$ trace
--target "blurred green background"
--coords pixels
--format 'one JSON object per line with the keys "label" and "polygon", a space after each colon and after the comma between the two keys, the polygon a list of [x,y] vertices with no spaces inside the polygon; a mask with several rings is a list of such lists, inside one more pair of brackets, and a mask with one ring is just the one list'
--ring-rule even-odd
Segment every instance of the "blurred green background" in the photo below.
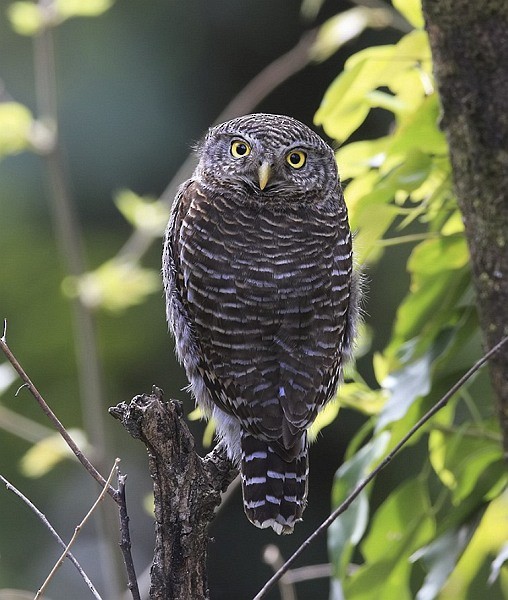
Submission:
{"label": "blurred green background", "polygon": [[[215,0],[163,1],[119,0],[99,18],[69,20],[54,30],[59,133],[70,184],[85,240],[88,268],[95,268],[117,253],[132,231],[112,199],[119,189],[128,188],[138,193],[159,197],[196,142],[234,96],[267,65],[294,46],[304,32],[349,6],[346,2],[325,1],[314,22],[304,19],[297,0]],[[66,266],[57,245],[48,196],[47,174],[41,157],[25,152],[0,161],[0,317],[8,320],[8,342],[36,385],[67,428],[83,426],[70,303],[61,291]],[[186,413],[193,409],[182,370],[176,365],[166,324],[161,288],[140,305],[118,313],[97,312],[97,333],[106,401],[96,421],[104,421],[108,438],[102,474],[120,457],[122,471],[128,474],[127,489],[136,566],[140,574],[150,562],[153,545],[153,521],[142,505],[150,490],[144,447],[130,438],[107,413],[107,408],[151,389],[153,383],[164,389],[166,396],[184,400]],[[331,481],[349,439],[362,423],[360,415],[344,410],[337,422],[323,431],[311,452],[310,503],[303,522],[293,536],[280,539],[271,532],[254,529],[244,518],[238,489],[214,523],[211,534],[216,540],[210,547],[210,587],[213,600],[250,598],[272,573],[261,559],[262,547],[275,542],[287,557],[329,513]],[[98,494],[98,487],[75,462],[65,461],[40,479],[24,476],[19,462],[32,443],[0,428],[0,471],[40,508],[66,540]],[[61,552],[31,512],[2,486],[0,490],[0,588],[37,589]],[[328,85],[339,72],[348,55],[367,45],[394,42],[401,34],[389,29],[369,30],[323,63],[310,65],[275,89],[255,110],[288,114],[310,124]],[[374,324],[373,350],[382,348],[387,341],[395,309],[408,284],[404,267],[409,248],[396,247],[368,272],[367,322]],[[36,112],[32,39],[14,33],[6,17],[7,1],[0,2],[0,100],[14,99]],[[109,550],[101,546],[96,523],[85,526],[74,552],[105,598],[111,598],[117,578],[123,584],[122,568],[108,562]],[[47,591],[51,599],[91,597],[72,566],[65,564]],[[15,397],[16,381],[0,399],[0,405],[42,424],[50,426],[26,390]],[[299,585],[300,598],[328,596],[328,579]],[[313,545],[299,564],[327,562],[325,538]],[[161,247],[158,239],[143,258],[143,266],[159,271]],[[385,124],[381,116],[368,120],[366,135],[379,135]],[[382,481],[399,480],[406,467],[396,462]],[[198,441],[202,438],[204,424],[191,423]],[[107,512],[114,529],[116,514],[110,505]],[[369,380],[370,360],[365,359],[363,375]]]}

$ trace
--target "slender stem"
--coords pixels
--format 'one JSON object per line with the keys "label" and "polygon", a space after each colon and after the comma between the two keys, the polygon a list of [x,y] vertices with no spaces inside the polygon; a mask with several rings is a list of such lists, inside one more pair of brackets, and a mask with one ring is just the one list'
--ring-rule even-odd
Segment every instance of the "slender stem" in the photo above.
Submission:
{"label": "slender stem", "polygon": [[90,509],[80,523],[75,529],[74,533],[66,547],[37,593],[34,600],[38,600],[42,597],[47,586],[57,571],[63,563],[71,548],[74,544],[79,534],[86,523],[108,492],[108,488],[111,487],[110,483],[121,459],[116,458],[113,466],[101,492]]}
{"label": "slender stem", "polygon": [[[23,494],[13,485],[0,474],[0,479],[5,485],[7,489],[19,497],[37,516],[55,539],[60,546],[66,550],[66,544],[65,543],[52,526],[45,515]],[[93,596],[98,600],[102,600],[101,597],[88,577],[72,553],[68,551],[66,551],[66,555],[76,568],[90,590]]]}
{"label": "slender stem", "polygon": [[305,541],[263,587],[253,600],[261,600],[289,569],[295,561],[319,535],[325,531],[341,514],[345,512],[368,484],[389,464],[411,437],[429,421],[437,412],[443,408],[457,391],[508,341],[508,336],[506,336],[490,350],[467,371],[449,390],[408,432],[391,451],[356,487],[350,494]]}

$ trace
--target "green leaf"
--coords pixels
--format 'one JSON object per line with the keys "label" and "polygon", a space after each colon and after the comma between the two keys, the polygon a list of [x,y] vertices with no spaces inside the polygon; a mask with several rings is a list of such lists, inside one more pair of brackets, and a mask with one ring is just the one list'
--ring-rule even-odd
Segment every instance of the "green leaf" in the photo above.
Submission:
{"label": "green leaf", "polygon": [[392,338],[385,352],[386,357],[394,357],[402,345],[410,340],[416,340],[416,355],[425,352],[443,327],[453,323],[457,314],[457,304],[469,288],[470,283],[469,256],[464,237],[459,235],[427,240],[417,245],[414,249],[408,261],[408,269],[411,273],[411,290],[397,310],[397,317]]}
{"label": "green leaf", "polygon": [[411,600],[412,596],[410,588],[411,565],[409,558],[415,551],[430,540],[435,533],[435,524],[430,505],[427,488],[420,479],[413,479],[399,486],[377,510],[372,521],[370,531],[361,545],[361,549],[366,561],[345,584],[345,597],[357,600],[370,600],[374,598],[383,600],[404,599]]}
{"label": "green leaf", "polygon": [[308,437],[311,442],[315,440],[319,432],[325,427],[331,424],[337,417],[341,404],[337,399],[327,403],[323,409],[318,414],[315,420],[308,431]]}
{"label": "green leaf", "polygon": [[508,562],[508,542],[501,547],[499,552],[494,560],[491,565],[491,572],[489,576],[488,583],[490,585],[492,585],[500,575],[501,569],[506,562]]}
{"label": "green leaf", "polygon": [[338,391],[338,395],[341,405],[358,411],[366,415],[377,415],[386,403],[388,396],[385,390],[381,389],[373,390],[363,382],[350,382],[342,385]]}
{"label": "green leaf", "polygon": [[416,28],[421,28],[424,26],[424,22],[421,5],[421,0],[392,0],[393,6]]}
{"label": "green leaf", "polygon": [[490,431],[486,430],[482,432],[476,425],[466,423],[456,431],[449,431],[436,429],[432,431],[429,437],[429,450],[431,463],[436,473],[444,484],[453,491],[452,500],[456,506],[473,491],[480,476],[494,463],[498,463],[500,467],[498,475],[503,476],[501,440],[489,436]]}
{"label": "green leaf", "polygon": [[[347,510],[334,521],[328,531],[328,546],[334,572],[334,577],[340,581],[344,578],[354,546],[356,546],[362,537],[368,522],[368,491],[364,489]],[[370,471],[373,464],[379,461],[383,454],[389,438],[389,434],[383,433],[374,438],[364,446],[349,460],[338,469],[335,475],[332,491],[332,508],[337,508],[348,496]]]}
{"label": "green leaf", "polygon": [[31,112],[24,106],[16,102],[4,102],[0,104],[0,158],[6,155],[18,153],[30,147],[30,134],[33,122],[33,118]]}
{"label": "green leaf", "polygon": [[135,228],[153,237],[160,237],[164,232],[169,216],[169,210],[166,204],[151,197],[142,197],[129,190],[120,190],[115,197],[115,204],[126,220]]}
{"label": "green leaf", "polygon": [[160,289],[160,280],[158,274],[154,271],[142,268],[136,263],[127,260],[111,259],[95,270],[78,277],[66,277],[61,285],[65,294],[70,297],[80,297],[83,304],[93,309],[101,308],[113,312],[120,312],[132,306],[142,303],[148,295]]}
{"label": "green leaf", "polygon": [[358,6],[342,12],[332,17],[323,23],[319,29],[317,37],[310,51],[312,59],[318,62],[322,62],[331,56],[346,43],[360,35],[373,22],[379,22],[379,12],[365,7]]}
{"label": "green leaf", "polygon": [[424,396],[430,391],[431,383],[430,371],[431,363],[431,356],[427,353],[418,359],[407,364],[399,370],[392,373],[381,382],[382,386],[389,394],[389,398],[382,410],[377,421],[376,430],[379,431],[383,429],[388,425],[403,418],[416,400]]}
{"label": "green leaf", "polygon": [[412,562],[419,560],[423,560],[428,570],[428,572],[423,583],[416,596],[416,600],[434,600],[438,595],[445,582],[455,567],[458,560],[461,554],[468,543],[473,533],[477,523],[471,523],[463,526],[459,529],[447,532],[416,552],[411,558]]}
{"label": "green leaf", "polygon": [[[383,46],[372,48],[357,54],[346,62],[345,70],[331,85],[325,94],[322,102],[314,118],[316,125],[321,125],[329,136],[339,141],[344,141],[359,127],[366,117],[370,109],[367,94],[381,85],[386,77],[397,68],[391,59],[394,52],[394,46]],[[376,60],[369,60],[374,56]]]}
{"label": "green leaf", "polygon": [[345,145],[337,151],[336,156],[337,162],[342,179],[346,180],[350,178],[355,178],[373,168],[377,168],[384,161],[386,149],[389,143],[389,138],[384,137],[374,140],[368,140],[357,142],[353,142]]}
{"label": "green leaf", "polygon": [[406,153],[411,150],[416,150],[428,154],[446,154],[448,149],[447,142],[444,134],[438,127],[439,109],[437,94],[434,93],[424,99],[417,110],[405,116],[401,121],[392,139],[388,152],[397,155]]}
{"label": "green leaf", "polygon": [[45,23],[43,12],[38,5],[27,1],[20,1],[12,3],[7,9],[7,14],[13,28],[20,35],[32,36],[40,32]]}

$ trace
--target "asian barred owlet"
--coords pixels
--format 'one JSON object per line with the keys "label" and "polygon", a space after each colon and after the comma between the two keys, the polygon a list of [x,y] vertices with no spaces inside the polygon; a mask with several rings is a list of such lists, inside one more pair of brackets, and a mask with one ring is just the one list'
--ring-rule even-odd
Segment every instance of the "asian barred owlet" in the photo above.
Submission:
{"label": "asian barred owlet", "polygon": [[177,358],[184,366],[196,401],[207,416],[213,416],[229,457],[240,466],[245,511],[249,520],[259,528],[271,527],[278,533],[290,533],[304,511],[307,496],[308,452],[307,430],[322,407],[335,395],[344,361],[350,357],[358,308],[358,283],[353,271],[351,231],[332,149],[308,127],[291,117],[267,114],[250,114],[211,128],[198,148],[199,162],[193,176],[179,187],[164,240],[163,271],[168,321],[175,338]]}

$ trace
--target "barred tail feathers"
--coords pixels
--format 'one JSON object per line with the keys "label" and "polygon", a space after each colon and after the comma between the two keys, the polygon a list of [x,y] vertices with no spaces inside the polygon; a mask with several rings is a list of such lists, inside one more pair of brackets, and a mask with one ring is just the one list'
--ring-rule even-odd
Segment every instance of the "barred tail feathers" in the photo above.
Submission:
{"label": "barred tail feathers", "polygon": [[301,520],[306,504],[308,487],[307,483],[308,469],[308,443],[306,434],[302,437],[300,450],[294,459],[285,460],[271,447],[269,443],[254,437],[248,433],[242,431],[241,438],[242,455],[241,460],[242,488],[245,513],[249,520],[256,526],[260,528],[272,527],[277,534],[291,533],[296,522]]}

